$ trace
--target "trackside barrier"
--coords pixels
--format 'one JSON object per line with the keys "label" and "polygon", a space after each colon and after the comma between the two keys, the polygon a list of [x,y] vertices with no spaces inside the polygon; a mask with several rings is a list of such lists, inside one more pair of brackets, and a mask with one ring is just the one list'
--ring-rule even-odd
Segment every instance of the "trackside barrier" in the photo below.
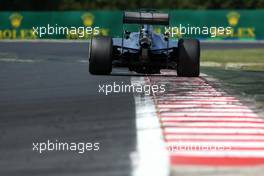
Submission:
{"label": "trackside barrier", "polygon": [[[93,34],[108,35],[115,37],[120,37],[122,34],[122,23],[123,11],[102,11],[94,10],[92,11],[75,11],[53,12],[0,12],[0,39],[79,39],[89,39]],[[170,20],[170,27],[174,27],[185,26],[182,30],[183,32],[191,29],[195,31],[190,35],[177,33],[174,37],[194,37],[206,40],[264,40],[264,23],[262,23],[264,15],[264,10],[238,10],[234,11],[224,10],[169,10]],[[210,28],[213,27],[232,27],[229,35],[216,32],[214,37],[204,34],[199,34],[196,30]],[[73,29],[70,33],[54,33],[60,28],[58,27]],[[34,29],[38,28],[38,30],[42,29],[44,32],[44,26],[46,29],[46,33],[40,36],[35,33]],[[137,25],[126,25],[127,28],[132,31],[137,30]],[[155,30],[158,32],[164,32],[164,27],[159,26],[155,26]],[[50,34],[46,34],[49,30]]]}

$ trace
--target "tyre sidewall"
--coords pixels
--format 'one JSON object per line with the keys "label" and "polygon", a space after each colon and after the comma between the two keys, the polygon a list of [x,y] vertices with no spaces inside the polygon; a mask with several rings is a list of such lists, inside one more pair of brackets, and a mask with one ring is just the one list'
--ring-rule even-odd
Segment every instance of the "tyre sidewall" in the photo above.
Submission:
{"label": "tyre sidewall", "polygon": [[91,74],[110,74],[112,70],[112,57],[113,43],[111,38],[110,37],[100,36],[96,36],[91,39],[90,53],[89,66],[89,70]]}
{"label": "tyre sidewall", "polygon": [[178,55],[177,72],[179,76],[194,77],[199,76],[200,70],[200,44],[199,40],[193,39],[180,39],[178,43]]}

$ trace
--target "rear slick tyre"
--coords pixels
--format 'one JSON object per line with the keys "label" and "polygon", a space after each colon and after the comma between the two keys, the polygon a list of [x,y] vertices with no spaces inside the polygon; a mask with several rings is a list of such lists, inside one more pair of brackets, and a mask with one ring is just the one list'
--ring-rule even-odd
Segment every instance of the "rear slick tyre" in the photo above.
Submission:
{"label": "rear slick tyre", "polygon": [[198,77],[200,73],[200,44],[199,40],[193,39],[180,39],[178,42],[178,56],[177,71],[177,75],[181,77]]}
{"label": "rear slick tyre", "polygon": [[100,36],[96,36],[92,38],[91,43],[90,49],[89,68],[89,72],[94,75],[107,75],[111,73],[112,69],[112,57],[113,43],[111,38],[110,37]]}

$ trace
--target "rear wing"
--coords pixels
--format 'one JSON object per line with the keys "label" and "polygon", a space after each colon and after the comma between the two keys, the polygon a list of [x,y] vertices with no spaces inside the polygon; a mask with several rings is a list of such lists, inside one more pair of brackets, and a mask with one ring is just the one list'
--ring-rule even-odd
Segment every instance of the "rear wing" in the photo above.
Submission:
{"label": "rear wing", "polygon": [[162,25],[169,25],[169,15],[168,13],[150,12],[133,12],[125,11],[123,17],[123,23],[128,23],[141,24],[145,24]]}

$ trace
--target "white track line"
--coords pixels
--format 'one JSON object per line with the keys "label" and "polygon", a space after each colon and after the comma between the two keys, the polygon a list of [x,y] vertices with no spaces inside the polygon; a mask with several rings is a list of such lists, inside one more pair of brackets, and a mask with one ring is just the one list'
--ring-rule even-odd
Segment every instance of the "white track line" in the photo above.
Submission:
{"label": "white track line", "polygon": [[[149,175],[154,176],[168,176],[170,173],[170,168],[169,157],[168,153],[166,149],[159,122],[154,105],[153,101],[150,96],[145,96],[141,97],[139,94],[134,96],[136,107],[136,116],[137,138],[137,149],[136,154],[133,155],[134,165],[133,176],[145,176]],[[131,77],[131,83],[134,84],[136,83],[145,84],[144,77]]]}

